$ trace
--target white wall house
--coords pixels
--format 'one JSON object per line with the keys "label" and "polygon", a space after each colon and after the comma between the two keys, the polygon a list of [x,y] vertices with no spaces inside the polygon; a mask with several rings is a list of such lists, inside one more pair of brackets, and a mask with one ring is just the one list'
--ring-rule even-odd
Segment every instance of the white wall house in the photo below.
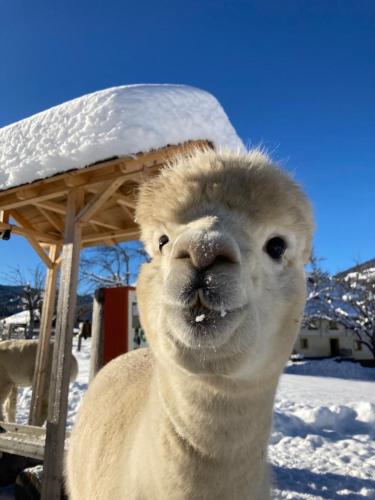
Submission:
{"label": "white wall house", "polygon": [[341,323],[323,318],[309,320],[309,325],[304,325],[301,329],[294,346],[293,352],[304,355],[306,357],[318,358],[339,356],[353,358],[359,360],[363,360],[372,359],[372,356],[367,347],[359,343],[356,336],[353,331],[347,328]]}

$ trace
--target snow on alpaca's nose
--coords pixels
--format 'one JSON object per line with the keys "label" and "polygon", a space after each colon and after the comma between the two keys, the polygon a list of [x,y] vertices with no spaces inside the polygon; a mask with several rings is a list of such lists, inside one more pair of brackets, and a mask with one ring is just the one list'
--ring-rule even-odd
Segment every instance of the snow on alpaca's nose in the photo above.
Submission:
{"label": "snow on alpaca's nose", "polygon": [[193,267],[200,270],[208,268],[218,264],[240,264],[240,250],[235,240],[229,235],[216,230],[203,231],[191,230],[187,230],[177,239],[174,245],[171,257],[174,259],[185,259],[189,260]]}

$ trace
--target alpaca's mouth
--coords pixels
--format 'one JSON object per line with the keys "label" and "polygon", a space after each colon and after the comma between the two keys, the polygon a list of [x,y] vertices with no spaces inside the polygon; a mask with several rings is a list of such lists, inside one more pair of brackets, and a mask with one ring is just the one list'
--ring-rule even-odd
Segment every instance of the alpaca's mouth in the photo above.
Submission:
{"label": "alpaca's mouth", "polygon": [[195,289],[195,296],[190,295],[181,299],[181,294],[177,300],[166,302],[167,309],[166,311],[171,331],[174,331],[174,336],[190,347],[196,348],[211,347],[215,349],[227,341],[238,328],[246,315],[249,306],[247,302],[235,301],[233,295],[229,297],[215,293],[203,288]]}
{"label": "alpaca's mouth", "polygon": [[244,310],[244,306],[228,310],[223,305],[219,308],[210,307],[204,304],[198,299],[195,305],[184,309],[183,312],[185,321],[190,327],[194,331],[198,334],[217,333],[221,330],[224,325],[228,325],[232,320],[238,317]]}
{"label": "alpaca's mouth", "polygon": [[220,318],[226,318],[227,314],[233,311],[228,311],[223,307],[220,311],[207,307],[199,302],[199,303],[185,310],[185,317],[188,322],[193,326],[202,326],[210,324],[217,321]]}

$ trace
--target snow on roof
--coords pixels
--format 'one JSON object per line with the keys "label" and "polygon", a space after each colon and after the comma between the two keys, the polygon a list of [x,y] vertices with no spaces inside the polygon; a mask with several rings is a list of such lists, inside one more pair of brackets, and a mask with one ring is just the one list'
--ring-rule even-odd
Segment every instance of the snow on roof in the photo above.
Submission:
{"label": "snow on roof", "polygon": [[76,169],[113,157],[130,155],[140,152],[147,152],[167,145],[183,143],[189,140],[209,140],[217,146],[237,150],[243,150],[244,146],[236,133],[222,107],[212,95],[200,89],[181,85],[130,85],[110,88],[75,99],[0,129],[0,191],[24,184],[72,169]]}
{"label": "snow on roof", "polygon": [[4,325],[15,324],[25,324],[29,323],[30,319],[30,314],[29,310],[26,310],[19,312],[12,315],[3,319],[2,321]]}

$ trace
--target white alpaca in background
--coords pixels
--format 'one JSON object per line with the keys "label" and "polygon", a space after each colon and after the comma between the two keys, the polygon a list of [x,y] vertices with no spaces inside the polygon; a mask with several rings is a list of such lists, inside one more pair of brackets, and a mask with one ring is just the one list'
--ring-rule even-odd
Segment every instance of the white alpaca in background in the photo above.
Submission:
{"label": "white alpaca in background", "polygon": [[[38,341],[32,340],[15,339],[0,342],[0,420],[4,420],[4,416],[7,422],[14,422],[16,415],[17,387],[27,387],[32,385],[36,358]],[[43,401],[42,408],[42,416],[43,422],[47,417],[49,382],[42,397]],[[71,367],[71,381],[75,380],[78,373],[78,364],[76,359],[72,354]],[[52,356],[53,344],[49,343],[49,363],[48,370],[49,372],[52,361]]]}
{"label": "white alpaca in background", "polygon": [[97,376],[86,394],[70,440],[67,462],[67,482],[71,500],[239,500],[246,499],[267,500],[270,496],[267,460],[267,446],[271,425],[274,398],[278,380],[299,330],[305,299],[304,266],[310,255],[313,226],[310,205],[296,184],[258,151],[243,155],[207,151],[180,158],[141,188],[137,210],[143,240],[152,260],[143,266],[138,280],[137,291],[141,321],[150,346],[119,357],[107,365]]}

